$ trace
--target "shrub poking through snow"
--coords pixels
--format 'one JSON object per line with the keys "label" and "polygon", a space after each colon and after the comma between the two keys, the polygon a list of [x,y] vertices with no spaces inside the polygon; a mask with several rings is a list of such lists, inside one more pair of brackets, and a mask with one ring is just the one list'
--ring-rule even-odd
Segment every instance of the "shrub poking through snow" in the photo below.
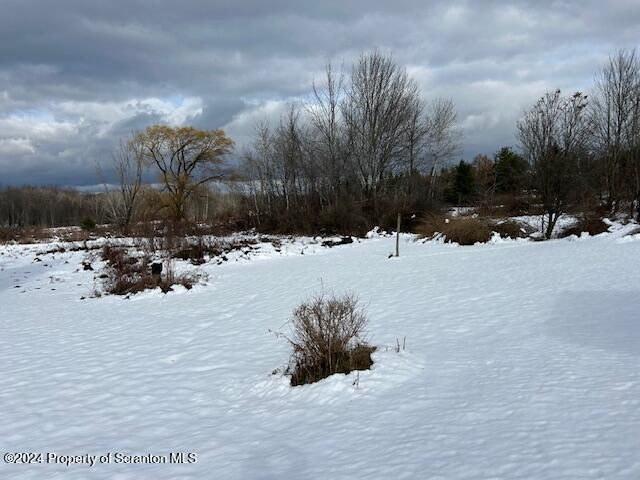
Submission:
{"label": "shrub poking through snow", "polygon": [[102,251],[102,258],[107,264],[107,273],[104,284],[105,290],[109,293],[117,295],[126,295],[158,287],[165,293],[171,290],[174,285],[181,285],[189,289],[197,282],[197,278],[189,275],[179,275],[174,272],[171,262],[167,262],[165,270],[161,276],[153,276],[148,256],[136,257],[129,255],[124,248],[105,245]]}
{"label": "shrub poking through snow", "polygon": [[294,310],[291,322],[293,333],[293,339],[288,339],[294,348],[288,371],[291,375],[291,385],[294,386],[316,382],[335,373],[348,373],[354,370],[366,370],[372,365],[371,354],[375,348],[367,344],[364,339],[366,333],[367,319],[364,309],[358,305],[358,299],[350,294],[339,296],[320,294],[303,303]]}
{"label": "shrub poking through snow", "polygon": [[492,226],[493,231],[497,233],[503,238],[510,238],[514,239],[519,238],[524,238],[528,237],[532,232],[533,234],[533,229],[527,225],[512,219],[506,219],[508,220],[501,221]]}
{"label": "shrub poking through snow", "polygon": [[426,214],[424,217],[423,216],[414,228],[416,234],[417,233],[419,237],[424,238],[430,238],[437,234],[441,232],[445,223],[446,219],[444,217],[431,214]]}
{"label": "shrub poking through snow", "polygon": [[446,242],[458,243],[460,245],[473,245],[476,243],[484,243],[490,240],[492,236],[492,229],[490,223],[482,219],[471,217],[456,217],[449,219],[441,219],[433,217],[425,220],[417,227],[417,233],[424,238],[430,238],[440,233],[444,238]]}
{"label": "shrub poking through snow", "polygon": [[590,235],[596,235],[602,233],[607,232],[609,227],[599,216],[592,214],[584,214],[579,216],[576,223],[562,231],[558,236],[562,238],[572,235],[580,236],[584,231]]}
{"label": "shrub poking through snow", "polygon": [[492,230],[489,224],[485,221],[471,217],[461,217],[452,219],[446,224],[442,233],[446,236],[447,241],[457,243],[460,245],[473,245],[476,243],[484,243],[490,240],[492,236]]}
{"label": "shrub poking through snow", "polygon": [[171,254],[172,258],[188,260],[194,265],[199,265],[206,262],[205,256],[212,258],[215,257],[224,258],[226,254],[238,250],[246,253],[253,249],[258,242],[256,239],[248,239],[242,238],[225,240],[215,239],[208,239],[199,237],[195,239],[183,239],[180,246],[171,250]]}

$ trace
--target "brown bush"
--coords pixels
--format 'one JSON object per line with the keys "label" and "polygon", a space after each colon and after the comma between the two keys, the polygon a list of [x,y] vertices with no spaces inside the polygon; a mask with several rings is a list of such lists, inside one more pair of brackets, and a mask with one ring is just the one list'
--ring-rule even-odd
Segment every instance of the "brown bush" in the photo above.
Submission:
{"label": "brown bush", "polygon": [[195,265],[199,265],[205,263],[205,256],[214,257],[222,257],[233,251],[239,250],[245,253],[252,249],[258,243],[258,239],[248,238],[214,239],[208,239],[200,237],[194,238],[186,238],[182,239],[181,246],[170,253],[172,258],[188,260]]}
{"label": "brown bush", "polygon": [[536,210],[535,206],[532,203],[532,198],[526,196],[510,194],[503,197],[503,212],[505,215],[512,216],[527,215]]}
{"label": "brown bush", "polygon": [[144,254],[141,258],[130,256],[123,247],[104,245],[101,255],[102,259],[107,262],[108,272],[104,282],[104,288],[106,292],[116,295],[127,295],[158,287],[165,293],[172,290],[173,286],[179,284],[190,290],[199,278],[189,275],[176,275],[170,262],[166,262],[166,268],[162,275],[158,277],[152,275],[148,256]]}
{"label": "brown bush", "polygon": [[427,213],[418,221],[414,228],[414,233],[418,234],[419,237],[424,238],[431,238],[436,234],[442,232],[445,226],[445,218],[444,216]]}
{"label": "brown bush", "polygon": [[355,236],[364,236],[369,228],[369,223],[364,215],[360,206],[354,202],[345,201],[333,204],[320,211],[317,216],[311,218],[317,218],[317,225],[311,224],[307,226],[308,233],[335,234],[349,234]]}
{"label": "brown bush", "polygon": [[83,242],[101,236],[113,236],[115,232],[107,226],[99,225],[94,228],[91,232],[83,230],[78,227],[67,227],[45,228],[33,226],[29,227],[0,227],[0,243],[12,242],[24,244],[37,243],[45,243],[54,240],[62,242]]}
{"label": "brown bush", "polygon": [[527,225],[517,221],[511,219],[507,219],[496,223],[491,227],[493,231],[499,234],[503,238],[526,238],[531,234],[533,229]]}
{"label": "brown bush", "polygon": [[141,272],[142,268],[147,266],[148,262],[147,257],[144,257],[142,263],[136,258],[129,255],[123,247],[110,245],[105,245],[102,250],[101,255],[102,260],[108,263],[110,267],[122,273],[137,273]]}
{"label": "brown bush", "polygon": [[50,240],[51,236],[47,231],[48,230],[38,227],[0,227],[0,243],[19,243],[23,244],[40,242],[46,240]]}
{"label": "brown bush", "polygon": [[601,217],[594,214],[587,214],[578,215],[578,219],[576,223],[565,229],[560,232],[559,237],[562,238],[573,235],[580,236],[584,231],[590,235],[596,235],[602,233],[607,232],[609,227],[602,219]]}
{"label": "brown bush", "polygon": [[496,217],[503,216],[505,217],[527,215],[535,215],[542,214],[541,206],[536,204],[536,198],[528,194],[502,193],[489,198],[478,206],[477,211],[480,215],[487,217]]}
{"label": "brown bush", "polygon": [[456,217],[448,219],[441,219],[437,217],[432,217],[426,219],[417,226],[416,231],[420,236],[427,238],[431,238],[438,233],[442,234],[446,242],[458,243],[460,245],[472,245],[476,243],[484,243],[491,239],[492,233],[491,225],[488,221],[477,218],[469,217]]}
{"label": "brown bush", "polygon": [[173,258],[176,258],[184,260],[189,260],[192,264],[197,265],[205,263],[205,255],[218,253],[218,250],[214,250],[211,246],[206,243],[202,237],[198,237],[196,241],[192,244],[187,243],[173,254]]}
{"label": "brown bush", "polygon": [[364,339],[367,320],[364,310],[358,306],[357,298],[349,294],[339,297],[321,294],[302,304],[294,310],[292,321],[293,339],[289,340],[293,347],[293,353],[288,371],[291,375],[291,386],[313,383],[336,373],[348,373],[354,370],[368,369],[372,364],[371,354],[375,348],[367,344]]}
{"label": "brown bush", "polygon": [[458,217],[450,220],[445,226],[443,233],[448,242],[458,243],[460,245],[472,245],[476,243],[484,243],[491,239],[492,235],[492,230],[489,224],[485,221],[470,217]]}
{"label": "brown bush", "polygon": [[20,236],[20,229],[13,227],[0,227],[0,243],[16,242]]}
{"label": "brown bush", "polygon": [[108,272],[104,284],[105,290],[109,293],[117,295],[123,295],[138,292],[146,289],[155,287],[156,280],[150,275],[148,261],[148,257],[145,256],[140,259],[129,255],[123,247],[109,245],[105,245],[102,250],[101,257],[107,264]]}

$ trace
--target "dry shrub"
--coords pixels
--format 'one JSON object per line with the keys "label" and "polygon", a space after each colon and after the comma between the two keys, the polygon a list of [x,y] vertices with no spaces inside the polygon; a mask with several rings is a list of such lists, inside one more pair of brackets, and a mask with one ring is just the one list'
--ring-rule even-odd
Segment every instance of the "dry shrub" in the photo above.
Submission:
{"label": "dry shrub", "polygon": [[50,242],[54,240],[62,242],[83,242],[101,236],[105,237],[114,235],[114,233],[108,226],[98,225],[90,232],[77,227],[67,227],[45,228],[35,226],[25,227],[0,227],[0,243],[5,242],[10,242],[24,244]]}
{"label": "dry shrub", "polygon": [[490,240],[492,236],[492,229],[491,224],[487,221],[482,219],[471,217],[456,217],[449,219],[440,219],[437,217],[432,217],[426,219],[417,226],[416,231],[421,237],[430,238],[437,234],[442,234],[446,242],[458,243],[460,245],[473,245],[476,243],[484,243]]}
{"label": "dry shrub", "polygon": [[477,212],[481,215],[488,217],[505,217],[527,215],[535,215],[543,213],[540,206],[535,203],[535,198],[528,194],[500,193],[491,198],[488,198],[483,202],[478,205]]}
{"label": "dry shrub", "polygon": [[431,214],[429,213],[424,215],[414,228],[414,232],[421,238],[431,238],[438,233],[442,232],[446,224],[446,220],[444,216]]}
{"label": "dry shrub", "polygon": [[450,220],[445,226],[443,233],[448,242],[458,243],[460,245],[473,245],[476,243],[484,243],[490,240],[492,236],[492,230],[488,222],[472,217],[458,217]]}
{"label": "dry shrub", "polygon": [[148,257],[137,258],[129,255],[125,249],[121,247],[109,245],[105,245],[102,250],[101,257],[107,264],[108,270],[107,277],[104,283],[105,290],[109,293],[117,295],[124,295],[144,290],[148,288],[153,288],[156,281],[150,274]]}
{"label": "dry shrub", "polygon": [[172,262],[170,261],[165,262],[165,271],[159,282],[157,282],[157,286],[165,293],[171,291],[173,286],[180,285],[184,287],[188,290],[192,288],[197,282],[199,278],[198,276],[191,274],[178,274],[174,271]]}
{"label": "dry shrub", "polygon": [[15,233],[13,229],[12,228],[4,227],[0,227],[0,243],[6,243],[14,241],[14,237]]}
{"label": "dry shrub", "polygon": [[166,262],[166,269],[160,277],[154,277],[151,273],[149,258],[146,254],[139,258],[129,255],[124,248],[108,245],[104,245],[101,257],[107,263],[108,271],[104,284],[105,290],[109,293],[117,295],[127,295],[158,287],[165,293],[172,290],[172,286],[180,284],[189,290],[198,281],[196,277],[184,274],[180,275],[175,273],[170,262]]}
{"label": "dry shrub", "polygon": [[577,222],[569,227],[564,229],[559,235],[560,239],[566,237],[573,235],[580,236],[584,231],[590,235],[596,235],[602,233],[607,232],[609,227],[602,219],[601,217],[594,214],[587,213],[578,216]]}
{"label": "dry shrub", "polygon": [[532,198],[530,197],[519,195],[511,194],[505,196],[503,199],[503,212],[505,215],[512,216],[527,215],[534,211],[537,211],[535,206],[532,203]]}
{"label": "dry shrub", "polygon": [[195,243],[191,244],[187,242],[183,247],[176,251],[172,256],[177,259],[188,260],[193,264],[198,265],[205,263],[205,256],[214,253],[210,245],[207,245],[203,238],[198,237]]}
{"label": "dry shrub", "polygon": [[510,238],[514,239],[519,238],[525,238],[529,236],[533,231],[531,227],[523,223],[510,219],[506,219],[508,220],[501,221],[497,223],[492,226],[493,231],[497,233],[503,238]]}
{"label": "dry shrub", "polygon": [[174,250],[171,254],[172,258],[188,260],[195,265],[199,265],[206,262],[205,256],[214,257],[225,257],[225,255],[234,251],[239,250],[246,253],[253,248],[259,241],[251,238],[212,239],[199,237],[194,238],[183,238],[180,248]]}
{"label": "dry shrub", "polygon": [[292,322],[293,339],[289,340],[293,347],[293,353],[288,371],[291,375],[291,386],[313,383],[336,373],[348,373],[354,370],[368,369],[372,364],[371,354],[375,349],[364,341],[367,319],[364,309],[358,306],[358,299],[349,293],[339,297],[321,294],[303,303],[294,310]]}
{"label": "dry shrub", "polygon": [[369,229],[369,224],[362,210],[361,205],[352,201],[347,200],[337,202],[328,206],[323,209],[315,216],[309,216],[318,224],[312,224],[306,226],[309,233],[334,234],[341,234],[357,236],[364,236]]}
{"label": "dry shrub", "polygon": [[45,229],[38,227],[0,227],[0,243],[19,243],[21,244],[36,243],[47,240],[50,240],[51,236]]}

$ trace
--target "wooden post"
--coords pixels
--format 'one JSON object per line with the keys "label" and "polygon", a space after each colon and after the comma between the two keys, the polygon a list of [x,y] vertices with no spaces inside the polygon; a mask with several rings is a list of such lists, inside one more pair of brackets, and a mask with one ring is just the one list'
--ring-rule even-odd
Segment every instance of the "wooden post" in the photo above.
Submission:
{"label": "wooden post", "polygon": [[397,226],[396,245],[396,251],[395,256],[399,258],[399,240],[400,236],[401,220],[401,214],[402,213],[398,212],[397,219]]}
{"label": "wooden post", "polygon": [[159,284],[161,280],[162,267],[162,263],[155,262],[151,264],[151,270],[152,276],[154,280],[157,284]]}

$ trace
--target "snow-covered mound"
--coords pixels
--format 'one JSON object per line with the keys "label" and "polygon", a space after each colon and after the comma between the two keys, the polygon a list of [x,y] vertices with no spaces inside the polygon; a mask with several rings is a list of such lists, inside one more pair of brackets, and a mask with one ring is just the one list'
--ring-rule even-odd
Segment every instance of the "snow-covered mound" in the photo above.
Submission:
{"label": "snow-covered mound", "polygon": [[[53,452],[59,455],[112,455],[107,463],[90,466],[39,463],[29,465],[0,463],[0,478],[117,479],[415,478],[640,479],[640,235],[625,226],[596,237],[535,242],[510,241],[460,248],[402,237],[400,258],[386,258],[395,249],[395,239],[376,234],[371,238],[328,249],[312,242],[265,248],[246,261],[210,262],[200,267],[208,276],[207,284],[163,295],[152,291],[130,297],[90,298],[95,272],[81,269],[87,252],[71,251],[43,254],[43,246],[0,246],[0,435],[3,452]],[[288,360],[289,346],[275,335],[297,303],[320,290],[352,290],[368,305],[371,343],[378,346],[371,371],[334,376],[315,384],[292,388],[279,372]],[[117,463],[114,455],[169,457],[170,452],[196,453],[197,463]],[[396,352],[397,339],[406,338],[406,351]]]}

